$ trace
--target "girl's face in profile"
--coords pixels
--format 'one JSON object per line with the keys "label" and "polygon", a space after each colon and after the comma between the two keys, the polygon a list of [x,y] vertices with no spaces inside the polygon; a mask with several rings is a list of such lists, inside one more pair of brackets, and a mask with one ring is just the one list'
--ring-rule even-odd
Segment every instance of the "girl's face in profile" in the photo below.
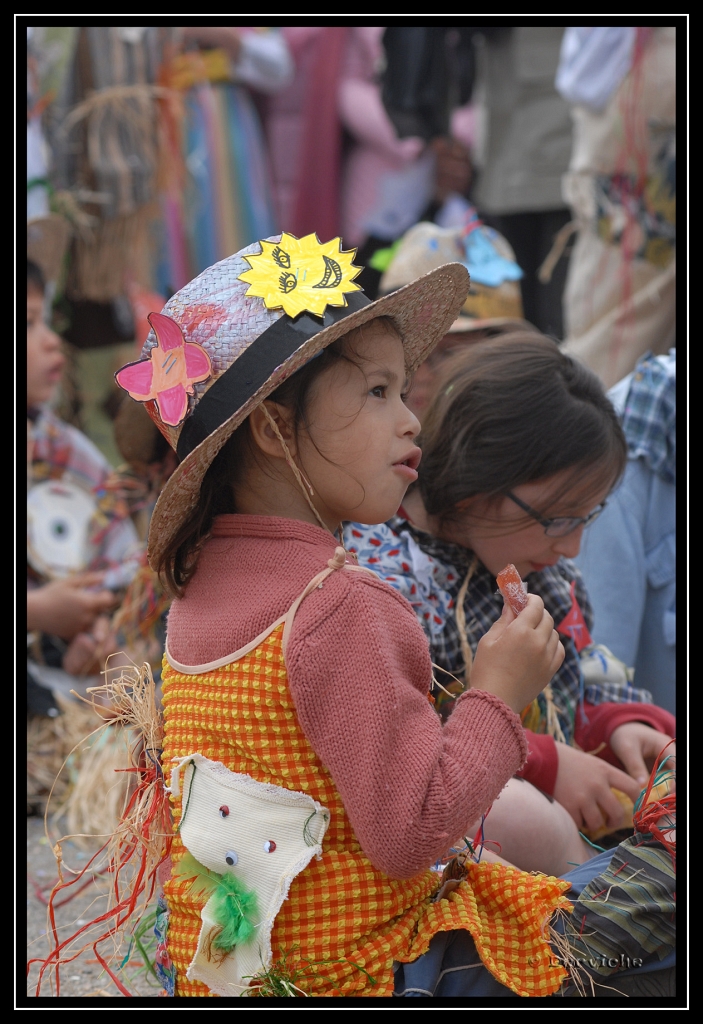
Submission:
{"label": "girl's face in profile", "polygon": [[27,292],[27,401],[28,407],[37,406],[49,401],[52,397],[61,378],[65,360],[61,350],[61,339],[44,321],[44,296],[41,290],[33,285],[28,285]]}
{"label": "girl's face in profile", "polygon": [[[507,496],[492,504],[480,497],[466,502],[466,518],[448,526],[444,532],[445,538],[472,549],[491,574],[496,575],[509,563],[513,563],[523,579],[531,573],[556,564],[562,557],[575,558],[579,553],[584,526],[580,526],[564,536],[558,537],[547,536],[543,525],[531,517]],[[514,495],[545,519],[561,517],[585,517],[607,498],[610,488],[605,486],[598,491],[581,482],[577,488],[555,500],[573,472],[569,469],[536,482],[515,486],[512,491]]]}
{"label": "girl's face in profile", "polygon": [[400,337],[383,322],[372,321],[354,334],[353,363],[343,360],[331,367],[314,383],[307,417],[309,429],[298,437],[300,464],[315,492],[315,505],[325,521],[336,524],[343,520],[354,520],[368,524],[381,523],[397,512],[408,486],[417,479],[420,450],[413,442],[420,430],[420,422],[405,403],[407,385],[403,346]]}

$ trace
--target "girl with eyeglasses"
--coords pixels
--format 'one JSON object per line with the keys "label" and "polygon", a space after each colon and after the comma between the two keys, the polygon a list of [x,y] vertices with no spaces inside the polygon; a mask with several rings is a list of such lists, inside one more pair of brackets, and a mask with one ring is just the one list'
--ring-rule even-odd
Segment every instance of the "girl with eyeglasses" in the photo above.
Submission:
{"label": "girl with eyeglasses", "polygon": [[652,704],[649,692],[633,687],[632,671],[591,641],[592,611],[582,578],[572,559],[578,554],[584,529],[596,518],[622,475],[627,457],[625,438],[615,412],[596,374],[562,352],[553,340],[537,334],[518,332],[471,345],[450,358],[443,370],[418,441],[423,453],[418,479],[394,519],[375,527],[346,525],[347,548],[409,600],[428,637],[435,670],[434,704],[445,719],[460,693],[471,684],[471,667],[479,640],[500,615],[503,605],[495,575],[513,562],[530,592],[540,595],[554,620],[567,652],[564,661],[546,689],[521,716],[528,733],[529,755],[520,780],[511,780],[481,826],[490,848],[524,869],[562,874],[595,853],[580,833],[596,837],[628,825],[628,799],[636,801],[657,755],[675,734],[675,717]]}

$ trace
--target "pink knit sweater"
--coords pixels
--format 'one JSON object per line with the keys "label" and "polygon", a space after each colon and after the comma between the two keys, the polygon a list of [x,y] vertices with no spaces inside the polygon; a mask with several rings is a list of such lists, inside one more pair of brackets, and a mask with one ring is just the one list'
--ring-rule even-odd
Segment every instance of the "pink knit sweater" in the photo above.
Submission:
{"label": "pink knit sweater", "polygon": [[[435,861],[482,815],[526,759],[526,742],[519,718],[500,698],[476,689],[462,695],[444,727],[427,698],[432,673],[427,642],[409,603],[386,584],[369,574],[341,569],[335,572],[299,605],[286,656],[291,694],[305,735],[336,784],[361,846],[374,865],[393,878],[412,877]],[[320,528],[300,521],[271,517],[228,515],[219,517],[183,599],[173,601],[168,622],[167,652],[178,662],[195,667],[239,650],[283,614],[334,553],[336,540]]]}

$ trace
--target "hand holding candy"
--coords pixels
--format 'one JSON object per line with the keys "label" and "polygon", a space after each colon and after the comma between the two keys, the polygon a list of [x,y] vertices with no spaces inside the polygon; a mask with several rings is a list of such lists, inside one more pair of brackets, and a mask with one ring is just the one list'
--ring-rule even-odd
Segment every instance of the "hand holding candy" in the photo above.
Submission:
{"label": "hand holding candy", "polygon": [[527,595],[523,583],[519,574],[513,564],[508,564],[496,577],[497,583],[501,593],[516,615],[517,615],[527,606]]}
{"label": "hand holding candy", "polygon": [[562,664],[565,652],[554,626],[552,616],[545,610],[543,600],[537,595],[526,596],[523,591],[525,606],[518,615],[506,600],[502,615],[479,641],[471,675],[471,689],[484,689],[499,697],[519,714],[542,690]]}

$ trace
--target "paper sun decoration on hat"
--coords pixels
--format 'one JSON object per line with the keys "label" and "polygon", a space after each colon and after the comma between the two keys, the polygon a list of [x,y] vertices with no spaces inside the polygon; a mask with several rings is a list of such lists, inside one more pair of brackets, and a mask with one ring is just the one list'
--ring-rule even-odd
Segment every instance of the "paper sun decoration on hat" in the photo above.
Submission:
{"label": "paper sun decoration on hat", "polygon": [[[245,295],[260,297],[268,310],[282,309],[291,319],[308,312],[322,318],[328,306],[348,306],[345,293],[362,290],[353,280],[362,270],[351,263],[357,250],[342,251],[340,237],[323,244],[314,233],[301,239],[284,232],[279,243],[261,240],[261,254],[244,256],[251,268],[238,275],[240,280],[250,285]],[[165,314],[151,313],[148,318],[158,341],[149,357],[127,365],[115,374],[116,382],[135,400],[143,403],[154,401],[162,422],[176,428],[185,418],[188,411],[188,395],[194,394],[194,385],[208,379],[213,372],[210,357],[201,345],[187,341],[179,324]]]}
{"label": "paper sun decoration on hat", "polygon": [[288,316],[294,317],[306,311],[322,317],[327,306],[347,306],[347,301],[343,293],[362,290],[352,281],[361,271],[351,263],[357,250],[341,251],[341,239],[337,238],[325,244],[320,243],[316,235],[309,235],[301,239],[284,232],[278,244],[265,240],[261,241],[262,253],[245,257],[251,268],[240,275],[240,280],[251,283],[246,295],[260,296],[269,309],[282,308]]}

